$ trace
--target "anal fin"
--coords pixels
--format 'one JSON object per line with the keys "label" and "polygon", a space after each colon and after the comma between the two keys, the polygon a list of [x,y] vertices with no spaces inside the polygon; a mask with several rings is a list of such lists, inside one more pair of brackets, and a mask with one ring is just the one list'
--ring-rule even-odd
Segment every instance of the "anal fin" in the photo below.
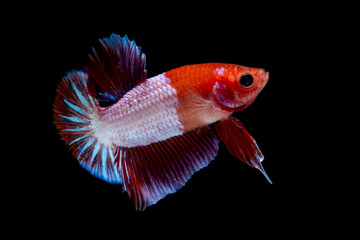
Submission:
{"label": "anal fin", "polygon": [[216,135],[207,127],[199,131],[195,130],[180,136],[176,136],[166,140],[145,146],[141,146],[132,148],[121,148],[118,155],[122,176],[123,189],[127,191],[134,203],[137,210],[143,210],[148,206],[152,205],[167,195],[175,192],[182,187],[195,172],[208,165],[215,157],[217,153],[219,141]]}
{"label": "anal fin", "polygon": [[264,157],[258,146],[255,141],[247,131],[240,121],[234,118],[228,118],[221,121],[216,124],[215,128],[220,140],[224,142],[228,149],[232,154],[243,162],[261,171],[270,184],[272,183],[270,179],[266,173],[261,163]]}

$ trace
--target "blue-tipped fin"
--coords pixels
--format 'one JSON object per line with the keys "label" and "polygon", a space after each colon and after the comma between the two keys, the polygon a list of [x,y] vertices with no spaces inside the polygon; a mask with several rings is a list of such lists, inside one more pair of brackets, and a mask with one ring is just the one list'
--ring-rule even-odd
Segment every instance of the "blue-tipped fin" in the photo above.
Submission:
{"label": "blue-tipped fin", "polygon": [[93,99],[86,91],[86,84],[88,80],[88,74],[82,71],[71,71],[64,77],[62,82],[59,84],[54,105],[54,122],[59,132],[66,144],[72,151],[73,156],[79,161],[80,165],[93,175],[110,183],[121,183],[121,176],[118,169],[115,165],[116,147],[108,143],[106,144],[100,142],[95,133],[91,123],[93,114],[99,107],[98,102]]}

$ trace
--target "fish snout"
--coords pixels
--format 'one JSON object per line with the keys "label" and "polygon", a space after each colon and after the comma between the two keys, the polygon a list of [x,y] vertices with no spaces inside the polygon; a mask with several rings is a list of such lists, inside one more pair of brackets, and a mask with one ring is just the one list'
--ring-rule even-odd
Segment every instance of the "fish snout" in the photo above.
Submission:
{"label": "fish snout", "polygon": [[265,86],[269,79],[269,72],[265,71],[264,69],[260,69],[260,86],[263,87]]}

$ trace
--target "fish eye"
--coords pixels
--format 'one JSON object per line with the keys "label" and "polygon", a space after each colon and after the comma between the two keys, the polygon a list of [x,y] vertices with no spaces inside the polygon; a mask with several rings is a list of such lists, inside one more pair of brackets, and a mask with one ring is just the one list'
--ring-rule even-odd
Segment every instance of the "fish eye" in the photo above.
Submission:
{"label": "fish eye", "polygon": [[251,86],[253,84],[254,80],[252,75],[247,73],[245,73],[241,76],[240,80],[240,84],[244,87],[246,87],[246,88]]}

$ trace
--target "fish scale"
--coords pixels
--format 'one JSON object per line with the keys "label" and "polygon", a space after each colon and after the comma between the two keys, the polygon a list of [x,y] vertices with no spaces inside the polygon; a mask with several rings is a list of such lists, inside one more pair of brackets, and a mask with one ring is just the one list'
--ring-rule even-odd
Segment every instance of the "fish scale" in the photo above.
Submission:
{"label": "fish scale", "polygon": [[[177,113],[178,104],[179,104],[177,97],[176,90],[171,87],[170,81],[164,74],[160,74],[143,82],[123,96],[117,103],[110,107],[99,112],[98,120],[92,124],[95,130],[95,134],[102,142],[107,142],[111,141],[114,145],[125,147],[132,147],[142,145],[148,145],[155,142],[161,141],[174,136],[183,134],[183,127],[179,120]],[[162,89],[155,93],[154,89]],[[142,100],[139,103],[138,99]],[[163,126],[161,129],[159,126]]]}

